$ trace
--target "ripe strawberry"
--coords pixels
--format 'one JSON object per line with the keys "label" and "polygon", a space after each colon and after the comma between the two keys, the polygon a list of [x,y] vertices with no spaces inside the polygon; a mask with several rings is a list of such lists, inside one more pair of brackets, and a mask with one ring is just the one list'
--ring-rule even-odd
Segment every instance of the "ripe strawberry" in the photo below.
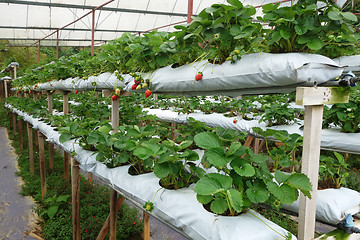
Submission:
{"label": "ripe strawberry", "polygon": [[78,90],[77,91],[76,89],[75,94],[78,94]]}
{"label": "ripe strawberry", "polygon": [[195,75],[195,80],[198,81],[202,79],[203,74],[200,72]]}
{"label": "ripe strawberry", "polygon": [[135,84],[138,85],[141,83],[141,80],[134,80]]}
{"label": "ripe strawberry", "polygon": [[29,91],[29,93],[32,93],[32,91]]}
{"label": "ripe strawberry", "polygon": [[114,101],[118,99],[119,97],[117,95],[113,95],[112,97],[112,101]]}
{"label": "ripe strawberry", "polygon": [[131,88],[131,90],[135,90],[137,88],[137,84],[133,84]]}
{"label": "ripe strawberry", "polygon": [[238,122],[237,121],[235,118],[233,121],[234,124]]}
{"label": "ripe strawberry", "polygon": [[145,98],[147,98],[151,95],[151,91],[150,90],[146,90],[145,93]]}
{"label": "ripe strawberry", "polygon": [[35,85],[34,89],[36,89],[38,86],[39,85]]}

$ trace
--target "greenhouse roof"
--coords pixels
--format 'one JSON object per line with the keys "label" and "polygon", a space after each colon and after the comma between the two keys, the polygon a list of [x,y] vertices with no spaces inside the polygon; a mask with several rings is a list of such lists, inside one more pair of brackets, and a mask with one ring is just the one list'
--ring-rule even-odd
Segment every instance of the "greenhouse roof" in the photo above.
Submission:
{"label": "greenhouse roof", "polygon": [[[56,46],[58,34],[59,40],[59,46],[90,46],[92,37],[92,10],[102,5],[102,7],[95,11],[94,24],[95,31],[94,36],[95,44],[100,44],[119,37],[125,32],[140,33],[158,28],[163,31],[172,32],[174,24],[185,24],[187,20],[188,8],[188,1],[184,0],[114,0],[112,1],[106,0],[15,0],[0,0],[0,39],[9,40],[10,46],[37,46],[40,39],[47,38],[40,42],[41,46]],[[222,3],[227,2],[224,0],[193,0],[193,9],[192,14],[196,15],[203,9],[210,6],[215,3]],[[273,2],[279,2],[278,0],[240,0],[245,5],[252,5],[258,8],[258,14],[262,14],[259,6]],[[73,22],[82,17],[78,22]],[[61,29],[57,34],[57,29]],[[280,2],[289,2],[286,0]]]}

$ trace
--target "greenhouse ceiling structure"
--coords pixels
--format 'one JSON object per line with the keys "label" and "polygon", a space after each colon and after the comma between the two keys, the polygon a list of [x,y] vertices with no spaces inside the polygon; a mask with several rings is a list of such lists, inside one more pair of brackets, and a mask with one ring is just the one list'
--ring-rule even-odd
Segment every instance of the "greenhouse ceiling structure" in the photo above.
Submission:
{"label": "greenhouse ceiling structure", "polygon": [[[116,0],[0,0],[0,39],[9,41],[10,46],[84,46],[91,46],[92,40],[96,46],[119,37],[125,32],[129,32],[139,34],[155,29],[170,32],[174,30],[174,25],[179,24],[185,24],[191,20],[190,16],[196,15],[203,9],[210,6],[215,3],[223,3],[227,1],[225,0]],[[261,14],[261,6],[268,3],[280,2],[283,4],[289,4],[290,0],[240,0],[245,5],[252,5],[258,8],[258,14]]]}

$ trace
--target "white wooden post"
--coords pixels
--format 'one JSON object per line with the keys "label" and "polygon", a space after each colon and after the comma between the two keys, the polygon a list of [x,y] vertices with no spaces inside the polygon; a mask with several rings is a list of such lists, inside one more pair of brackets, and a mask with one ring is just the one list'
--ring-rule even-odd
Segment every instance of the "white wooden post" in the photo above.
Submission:
{"label": "white wooden post", "polygon": [[349,98],[349,91],[344,90],[343,88],[309,87],[298,87],[296,93],[296,104],[301,105],[305,105],[304,130],[303,135],[302,172],[308,176],[312,185],[311,200],[302,194],[300,196],[298,238],[300,240],[309,240],[314,238],[316,211],[316,204],[317,194],[318,178],[320,151],[323,110],[323,104],[342,103],[348,102]]}

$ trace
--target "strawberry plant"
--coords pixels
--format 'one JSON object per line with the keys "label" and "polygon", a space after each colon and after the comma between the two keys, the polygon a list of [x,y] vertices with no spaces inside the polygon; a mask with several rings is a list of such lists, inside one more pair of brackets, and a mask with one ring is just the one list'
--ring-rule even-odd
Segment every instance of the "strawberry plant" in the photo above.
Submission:
{"label": "strawberry plant", "polygon": [[251,18],[256,12],[255,8],[251,6],[243,6],[239,0],[227,0],[230,5],[220,4],[215,4],[201,11],[198,16],[194,17],[187,30],[189,32],[183,37],[185,40],[190,38],[193,42],[198,43],[203,52],[200,58],[207,59],[214,63],[223,63],[229,56],[231,52],[238,47],[242,49],[243,53],[247,53],[257,51],[259,50],[259,43],[262,39],[262,26],[258,23],[253,23]]}
{"label": "strawberry plant", "polygon": [[259,122],[266,122],[267,126],[270,127],[276,125],[285,125],[290,124],[297,121],[296,115],[298,111],[298,110],[294,109],[289,107],[291,106],[287,103],[283,103],[271,102],[273,103],[269,103],[263,104],[261,108],[265,110],[265,112],[260,119]]}
{"label": "strawberry plant", "polygon": [[[295,155],[294,153],[299,151],[302,145],[302,140],[303,140],[302,136],[296,133],[290,134],[284,130],[279,130],[267,129],[263,131],[260,127],[254,127],[253,131],[263,137],[265,141],[267,153],[271,160],[272,170],[282,170],[291,166],[298,164],[295,158],[294,160]],[[280,141],[280,145],[271,147],[270,143],[274,141]]]}
{"label": "strawberry plant", "polygon": [[323,180],[318,184],[321,186],[325,186],[325,187],[329,186],[332,187],[339,188],[344,184],[346,183],[346,178],[349,176],[348,165],[345,161],[344,156],[339,153],[335,152],[334,153],[335,159],[333,156],[329,156],[321,155],[320,158],[319,175],[321,180]]}
{"label": "strawberry plant", "polygon": [[252,204],[265,203],[278,209],[282,203],[290,204],[298,198],[299,190],[310,198],[311,185],[309,180],[304,174],[294,173],[287,175],[277,170],[273,176],[269,171],[266,164],[267,157],[262,155],[255,155],[251,149],[244,146],[238,141],[233,140],[240,137],[232,134],[228,137],[227,131],[221,131],[218,129],[217,133],[209,132],[198,133],[195,137],[195,143],[201,148],[205,150],[203,161],[217,168],[220,173],[211,173],[204,176],[197,183],[195,189],[198,201],[203,204],[210,204],[210,210],[217,214],[224,214],[235,215],[247,210]]}
{"label": "strawberry plant", "polygon": [[[170,140],[166,140],[161,142],[161,143],[166,149],[159,157],[155,162],[153,170],[155,175],[160,178],[160,183],[164,188],[173,189],[178,189],[183,187],[187,187],[191,184],[196,182],[199,178],[205,174],[204,170],[192,163],[200,158],[197,153],[187,148],[192,145],[192,141],[183,141],[178,145],[174,142]],[[189,170],[187,168],[188,166]]]}
{"label": "strawberry plant", "polygon": [[334,104],[329,108],[324,106],[324,116],[323,127],[328,128],[333,124],[338,127],[340,127],[342,132],[349,133],[355,133],[360,131],[359,124],[360,126],[360,120],[358,117],[360,113],[360,108],[358,107],[360,103],[360,93],[354,89],[350,95],[349,103],[342,103]]}
{"label": "strawberry plant", "polygon": [[341,12],[340,7],[330,0],[323,0],[319,1],[313,0],[307,0],[303,1],[298,1],[290,6],[280,7],[280,3],[274,4],[270,3],[263,6],[264,17],[258,17],[258,19],[264,22],[268,22],[273,29],[268,31],[266,40],[271,52],[277,53],[294,52],[309,52],[322,54],[332,58],[344,55],[353,54],[358,51],[358,38],[354,34],[354,30],[351,24],[357,21],[356,16],[349,12]]}

